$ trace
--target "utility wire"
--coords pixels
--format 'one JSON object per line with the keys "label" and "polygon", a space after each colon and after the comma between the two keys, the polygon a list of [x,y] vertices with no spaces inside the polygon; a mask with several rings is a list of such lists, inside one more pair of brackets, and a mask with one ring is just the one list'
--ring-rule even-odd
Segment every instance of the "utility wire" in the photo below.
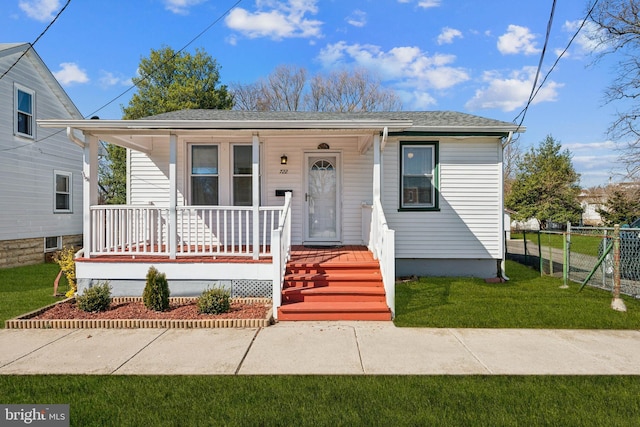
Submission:
{"label": "utility wire", "polygon": [[180,49],[173,54],[170,58],[160,64],[150,73],[141,77],[138,83],[135,83],[118,95],[109,101],[87,116],[85,117],[91,117],[117,100],[136,87],[141,82],[152,76],[154,72],[158,70],[163,66],[173,60],[177,55],[181,53],[189,46],[203,35],[227,15],[243,1],[241,0],[237,0],[235,3],[203,30],[194,37]]}
{"label": "utility wire", "polygon": [[28,52],[44,35],[55,22],[64,11],[67,7],[70,4],[71,0],[67,0],[66,4],[64,5],[53,19],[35,40],[35,41],[29,44],[29,46],[15,62],[0,76],[0,80],[6,76],[19,62]]}
{"label": "utility wire", "polygon": [[554,15],[555,14],[556,0],[553,0],[551,11],[547,26],[544,45],[543,46],[535,76],[530,95],[526,104],[522,111],[518,115],[514,120],[514,123],[521,115],[522,117],[515,132],[517,132],[522,125],[525,119],[526,113],[534,98],[537,93],[536,89],[538,80],[540,74],[548,44],[550,36]]}
{"label": "utility wire", "polygon": [[554,70],[563,56],[564,56],[572,44],[584,27],[598,4],[599,0],[595,0],[579,26],[563,50],[558,56],[551,67],[547,72],[537,88],[533,86],[534,91],[530,97],[525,108],[513,120],[515,123],[521,115],[523,116],[518,126],[520,129],[524,120],[524,116],[530,104],[540,91],[550,75]]}
{"label": "utility wire", "polygon": [[[150,73],[141,77],[140,82],[147,79],[152,76],[153,73],[172,60],[203,35],[227,15],[242,2],[242,0],[238,0],[210,24],[187,43],[182,48],[177,51],[168,59],[160,64]],[[91,117],[114,102],[121,97],[135,88],[138,84],[134,84],[91,113],[83,117],[87,118]],[[58,134],[64,131],[64,128],[58,131],[33,142],[10,148],[0,150],[0,152],[9,151],[17,149],[37,143],[41,142]],[[64,7],[58,14],[54,20],[47,28],[48,29],[55,20],[67,6],[71,0],[68,0],[66,5]],[[19,58],[11,68],[21,59]],[[36,41],[42,36],[43,32]],[[22,56],[26,55],[26,50],[25,52]]]}

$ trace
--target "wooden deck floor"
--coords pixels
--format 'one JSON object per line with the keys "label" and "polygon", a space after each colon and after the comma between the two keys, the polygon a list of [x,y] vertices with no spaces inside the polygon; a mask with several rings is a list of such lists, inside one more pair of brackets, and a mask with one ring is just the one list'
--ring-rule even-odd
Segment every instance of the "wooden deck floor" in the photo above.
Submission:
{"label": "wooden deck floor", "polygon": [[[294,245],[291,249],[291,257],[290,262],[303,263],[349,263],[370,262],[374,261],[372,254],[365,246],[349,245],[329,248]],[[261,256],[258,260],[254,260],[250,257],[244,256],[210,255],[193,256],[189,255],[180,255],[172,261],[168,256],[163,256],[128,254],[121,255],[103,255],[77,259],[78,262],[106,262],[110,263],[133,262],[192,263],[271,263],[271,256]]]}

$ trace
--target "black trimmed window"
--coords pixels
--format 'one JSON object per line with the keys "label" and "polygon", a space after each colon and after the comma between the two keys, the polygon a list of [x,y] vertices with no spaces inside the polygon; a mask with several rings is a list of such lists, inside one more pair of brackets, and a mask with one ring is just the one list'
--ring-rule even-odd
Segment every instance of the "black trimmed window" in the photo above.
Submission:
{"label": "black trimmed window", "polygon": [[54,213],[72,213],[72,172],[54,171]]}
{"label": "black trimmed window", "polygon": [[191,167],[190,171],[191,201],[191,205],[201,205],[210,206],[219,205],[219,147],[216,145],[191,145]]}
{"label": "black trimmed window", "polygon": [[400,142],[400,210],[438,210],[438,144],[434,142]]}
{"label": "black trimmed window", "polygon": [[30,138],[34,138],[35,130],[34,125],[35,95],[34,91],[25,87],[15,84],[15,120],[14,131],[16,135],[22,136]]}
{"label": "black trimmed window", "polygon": [[232,180],[233,192],[233,206],[251,206],[253,198],[252,195],[252,170],[253,166],[252,157],[252,145],[233,145],[233,176]]}

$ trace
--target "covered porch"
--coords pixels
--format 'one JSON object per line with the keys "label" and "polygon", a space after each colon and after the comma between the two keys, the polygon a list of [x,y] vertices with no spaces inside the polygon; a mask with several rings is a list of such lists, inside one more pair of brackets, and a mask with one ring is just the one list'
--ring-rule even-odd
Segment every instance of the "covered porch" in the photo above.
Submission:
{"label": "covered porch", "polygon": [[[129,281],[144,279],[144,266],[154,264],[158,269],[165,268],[168,279],[191,284],[235,280],[263,281],[271,284],[274,309],[280,306],[292,246],[338,247],[355,246],[366,247],[382,270],[389,307],[393,307],[395,264],[393,231],[388,229],[380,200],[381,163],[388,127],[401,128],[411,123],[400,119],[383,122],[372,120],[352,121],[328,120],[298,121],[155,120],[116,120],[40,121],[41,126],[66,127],[69,138],[84,149],[83,179],[84,233],[83,249],[77,257],[80,289],[98,280]],[[98,203],[98,155],[100,140],[128,148],[129,176],[126,205],[102,205]],[[327,220],[318,212],[328,203],[311,192],[312,171],[333,174],[329,213],[335,216]],[[196,166],[195,147],[216,147],[216,168]],[[216,184],[215,204],[207,204],[194,189],[203,177]],[[233,157],[239,145],[250,157],[249,165],[238,173]],[[315,224],[323,220],[331,229],[314,230]],[[235,190],[236,179],[250,192]]]}

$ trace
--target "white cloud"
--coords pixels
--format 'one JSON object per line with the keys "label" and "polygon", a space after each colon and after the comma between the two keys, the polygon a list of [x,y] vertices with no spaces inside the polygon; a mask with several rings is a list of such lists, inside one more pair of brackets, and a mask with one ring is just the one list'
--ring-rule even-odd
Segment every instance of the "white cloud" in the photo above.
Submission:
{"label": "white cloud", "polygon": [[56,15],[54,14],[60,7],[60,0],[21,0],[18,4],[21,9],[31,18],[43,22],[50,21]]}
{"label": "white cloud", "polygon": [[441,0],[422,0],[418,2],[418,6],[425,9],[429,8],[438,7],[440,6]]}
{"label": "white cloud", "polygon": [[[607,44],[602,42],[605,38],[601,31],[594,22],[587,21],[576,37],[574,42],[578,47],[581,54],[604,51],[608,48]],[[563,30],[573,34],[579,29],[583,21],[579,20],[567,21],[563,24]]]}
{"label": "white cloud", "polygon": [[295,37],[308,38],[321,36],[321,21],[308,19],[304,15],[318,13],[317,0],[289,0],[285,2],[274,0],[256,0],[258,10],[253,12],[240,8],[233,9],[226,18],[225,22],[228,27],[241,33],[250,38],[267,37],[276,40]]}
{"label": "white cloud", "polygon": [[205,0],[164,0],[165,6],[166,9],[176,14],[185,15],[189,13],[189,8],[190,8],[204,2]]}
{"label": "white cloud", "polygon": [[456,59],[454,55],[437,54],[430,56],[417,47],[397,47],[385,52],[379,46],[354,44],[350,45],[343,41],[335,44],[331,44],[322,49],[318,57],[323,66],[328,69],[355,66],[373,70],[379,75],[383,81],[393,82],[404,87],[423,90],[428,89],[447,89],[460,83],[469,80],[466,70],[452,66]]}
{"label": "white cloud", "polygon": [[[417,3],[418,7],[424,8],[426,9],[435,7],[439,7],[441,3],[441,0],[419,0]],[[404,4],[410,3],[414,0],[397,0],[398,2]]]}
{"label": "white cloud", "polygon": [[356,10],[345,20],[351,25],[357,27],[363,27],[366,25],[367,21],[367,16],[365,12],[360,10]]}
{"label": "white cloud", "polygon": [[536,36],[530,32],[528,28],[512,24],[508,26],[507,32],[498,38],[497,49],[503,54],[518,54],[522,53],[526,55],[531,55],[539,53],[541,51],[536,47],[535,38]]}
{"label": "white cloud", "polygon": [[121,76],[118,76],[111,72],[101,70],[101,76],[99,79],[100,86],[104,88],[120,85],[121,86],[129,86],[133,84],[131,78]]}
{"label": "white cloud", "polygon": [[437,43],[440,45],[453,43],[454,39],[463,37],[462,33],[459,30],[447,27],[444,27],[441,32],[437,39]]}
{"label": "white cloud", "polygon": [[75,83],[87,83],[89,79],[85,71],[79,68],[77,64],[73,63],[60,63],[61,70],[52,73],[55,77],[60,83],[61,85],[66,86],[71,85]]}
{"label": "white cloud", "polygon": [[[536,71],[536,67],[524,67],[520,70],[514,71],[507,77],[503,77],[499,72],[485,72],[483,79],[488,85],[480,89],[476,90],[474,97],[465,104],[465,107],[471,110],[490,109],[499,109],[505,112],[509,112],[524,107],[529,97],[535,76]],[[563,84],[548,80],[534,99],[532,104],[555,101],[558,95],[558,90]]]}

